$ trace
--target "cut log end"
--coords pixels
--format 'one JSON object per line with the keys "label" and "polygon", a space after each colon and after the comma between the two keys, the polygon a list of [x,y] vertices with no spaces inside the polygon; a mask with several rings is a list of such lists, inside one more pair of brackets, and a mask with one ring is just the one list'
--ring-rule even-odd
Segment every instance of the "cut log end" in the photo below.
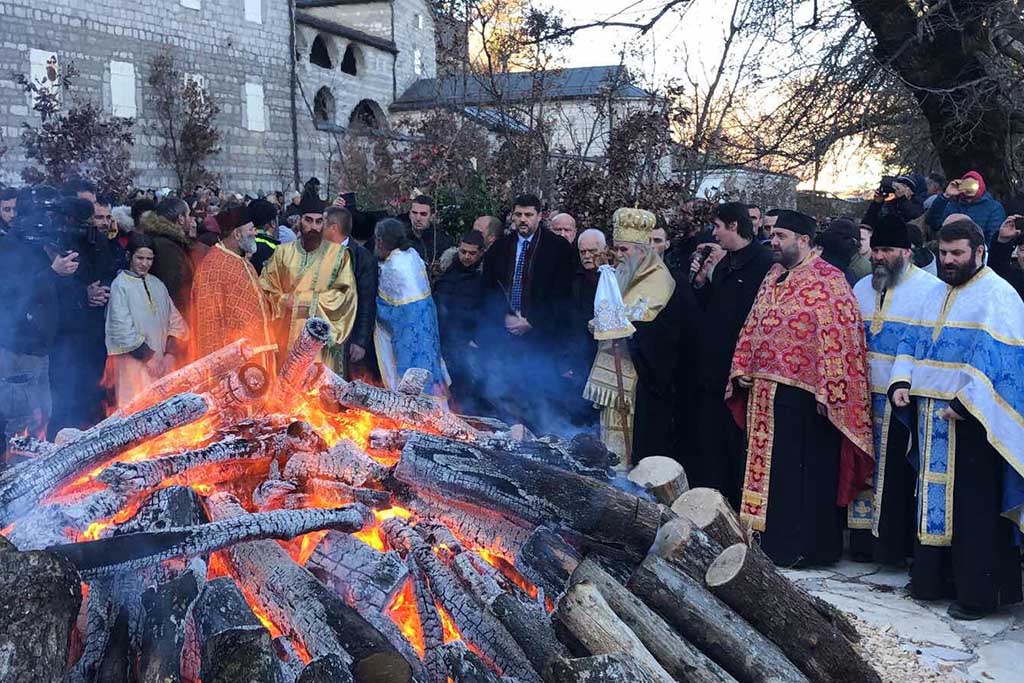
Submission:
{"label": "cut log end", "polygon": [[746,561],[749,548],[742,544],[737,543],[725,549],[708,568],[705,578],[708,587],[713,589],[725,585],[734,580],[742,570]]}
{"label": "cut log end", "polygon": [[671,505],[689,488],[686,474],[682,466],[676,461],[670,458],[662,456],[652,456],[643,459],[629,472],[628,479],[632,482],[643,487],[652,493],[658,501],[666,505]]}
{"label": "cut log end", "polygon": [[737,515],[723,495],[717,490],[703,487],[688,490],[671,504],[671,510],[681,517],[688,519],[724,547],[737,543],[748,543],[748,537]]}

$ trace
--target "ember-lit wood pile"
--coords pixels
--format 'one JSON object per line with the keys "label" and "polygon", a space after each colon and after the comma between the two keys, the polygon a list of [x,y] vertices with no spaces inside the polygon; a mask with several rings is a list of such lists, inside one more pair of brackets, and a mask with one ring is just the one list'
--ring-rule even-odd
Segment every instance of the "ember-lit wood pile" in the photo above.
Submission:
{"label": "ember-lit wood pile", "polygon": [[[420,394],[428,376],[412,369],[396,392],[342,379],[314,361],[325,340],[322,321],[312,320],[275,379],[267,376],[244,341],[233,344],[153,384],[146,393],[90,431],[62,433],[54,444],[23,438],[11,441],[19,462],[0,476],[0,680],[7,682],[280,683],[383,682],[610,681],[721,683],[879,682],[852,644],[857,635],[844,618],[790,585],[746,539],[735,517],[716,493],[701,488],[681,494],[671,508],[613,485],[613,457],[594,439],[537,438],[489,420],[455,416]],[[676,474],[658,465],[642,477],[664,503],[685,487]]]}

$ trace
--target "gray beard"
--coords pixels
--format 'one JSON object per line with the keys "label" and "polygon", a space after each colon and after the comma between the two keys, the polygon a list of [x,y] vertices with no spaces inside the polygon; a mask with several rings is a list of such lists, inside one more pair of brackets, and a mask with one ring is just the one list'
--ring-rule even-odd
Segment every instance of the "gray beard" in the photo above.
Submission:
{"label": "gray beard", "polygon": [[877,266],[873,266],[871,285],[873,289],[877,292],[885,291],[897,285],[902,278],[906,270],[907,262],[903,260],[894,267],[890,267],[887,263]]}
{"label": "gray beard", "polygon": [[257,250],[257,245],[255,236],[239,239],[239,247],[243,253],[243,255],[253,255]]}
{"label": "gray beard", "polygon": [[632,282],[643,259],[643,253],[632,254],[616,267],[616,278],[620,287],[620,291],[624,294]]}

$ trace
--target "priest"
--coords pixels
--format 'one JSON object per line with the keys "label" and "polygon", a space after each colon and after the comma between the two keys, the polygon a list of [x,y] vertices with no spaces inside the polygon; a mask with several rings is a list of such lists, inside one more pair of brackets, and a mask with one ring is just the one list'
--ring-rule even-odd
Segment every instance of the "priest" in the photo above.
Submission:
{"label": "priest", "polygon": [[279,246],[264,266],[259,282],[267,297],[275,323],[275,337],[280,348],[279,359],[285,355],[309,318],[318,317],[327,320],[331,325],[330,340],[321,354],[321,360],[339,375],[343,375],[345,367],[343,346],[353,328],[357,310],[356,285],[349,251],[340,244],[323,240],[325,202],[313,193],[304,195],[300,204],[300,239]]}
{"label": "priest", "polygon": [[947,611],[953,619],[978,620],[1001,606],[1022,601],[1020,553],[1015,541],[1022,526],[1024,503],[1024,400],[1019,381],[1024,369],[1024,305],[1012,286],[984,265],[985,238],[980,228],[967,218],[945,224],[939,232],[939,278],[946,284],[940,296],[924,301],[919,316],[935,323],[925,334],[906,335],[899,349],[889,392],[896,407],[916,406],[919,450],[917,487],[918,523],[911,578],[911,595],[920,600],[955,599]]}
{"label": "priest", "polygon": [[195,338],[197,357],[203,357],[241,338],[246,338],[250,344],[261,352],[260,362],[273,373],[274,367],[274,356],[277,349],[272,332],[272,320],[269,307],[256,270],[248,259],[256,252],[256,227],[248,207],[234,207],[218,214],[216,219],[221,230],[221,240],[210,249],[197,268],[192,289]]}
{"label": "priest", "polygon": [[812,246],[816,225],[809,216],[795,211],[779,211],[772,231],[771,248],[776,261],[765,277],[737,343],[725,395],[737,422],[746,428],[746,460],[740,518],[759,534],[763,550],[779,566],[829,565],[840,558],[843,546],[843,509],[869,483],[873,464],[866,350],[859,308],[843,273],[823,260]]}
{"label": "priest", "polygon": [[[656,216],[647,210],[620,208],[613,213],[613,237],[617,263],[615,276],[623,305],[604,303],[600,294],[595,304],[594,331],[599,347],[584,392],[584,397],[600,409],[601,439],[607,448],[618,455],[626,468],[649,455],[671,456],[672,429],[674,350],[680,339],[681,317],[674,278],[650,244],[650,236],[656,225]],[[633,325],[620,334],[624,327],[622,314]]]}
{"label": "priest", "polygon": [[946,287],[939,279],[913,265],[910,236],[905,222],[898,215],[883,215],[876,223],[870,239],[872,273],[858,281],[854,290],[864,321],[870,371],[873,436],[874,476],[872,488],[861,493],[848,509],[851,553],[854,559],[900,566],[912,555],[915,529],[915,472],[908,457],[911,446],[911,429],[916,421],[908,408],[894,410],[889,401],[888,393],[899,344],[905,338],[916,338],[923,333],[931,334],[932,322],[921,320],[918,315],[922,302],[942,300]]}

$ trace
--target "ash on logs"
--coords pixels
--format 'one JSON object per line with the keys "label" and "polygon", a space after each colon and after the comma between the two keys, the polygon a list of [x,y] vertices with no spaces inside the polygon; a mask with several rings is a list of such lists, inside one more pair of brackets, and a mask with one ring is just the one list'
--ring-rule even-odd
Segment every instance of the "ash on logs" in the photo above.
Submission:
{"label": "ash on logs", "polygon": [[[875,681],[856,661],[852,627],[793,589],[755,554],[713,539],[740,527],[729,511],[695,491],[677,510],[689,520],[610,484],[614,458],[591,436],[565,441],[479,418],[453,415],[422,393],[425,372],[413,368],[396,391],[342,379],[315,361],[327,338],[325,321],[310,320],[275,377],[251,362],[258,354],[243,339],[158,381],[122,410],[90,430],[65,432],[57,444],[20,440],[22,463],[0,475],[0,520],[4,534],[25,552],[0,539],[4,605],[21,610],[12,625],[0,624],[0,651],[28,652],[45,640],[47,673],[36,677],[0,658],[0,680],[39,683],[59,680],[67,665],[72,683],[118,680],[130,674],[147,683],[322,683],[351,680],[359,683],[608,680],[627,670],[639,681],[818,683],[853,673]],[[755,596],[740,600],[739,583],[751,590],[772,585],[778,613],[804,623],[768,623]],[[806,643],[823,634],[830,646],[827,656],[810,657],[779,640],[794,632]],[[675,615],[683,607],[704,620],[699,628]],[[758,667],[752,652],[770,652],[771,667]],[[704,573],[715,580],[710,594]]]}

